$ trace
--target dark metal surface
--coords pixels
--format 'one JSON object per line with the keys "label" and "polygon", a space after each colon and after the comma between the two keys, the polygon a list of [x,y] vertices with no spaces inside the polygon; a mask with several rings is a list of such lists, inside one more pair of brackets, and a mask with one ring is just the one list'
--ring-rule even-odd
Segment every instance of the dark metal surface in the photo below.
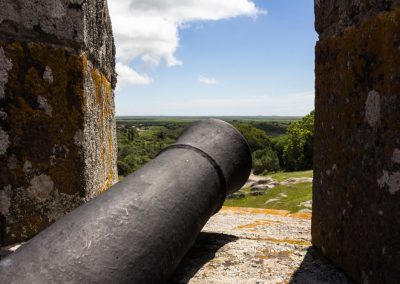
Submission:
{"label": "dark metal surface", "polygon": [[211,216],[219,210],[226,195],[238,189],[246,182],[251,169],[251,155],[247,143],[240,133],[230,125],[222,121],[212,119],[199,122],[187,128],[177,142],[160,153],[157,157],[98,197],[75,210],[45,230],[14,254],[0,261],[0,283],[161,283],[170,277],[185,254],[193,244],[198,234]]}

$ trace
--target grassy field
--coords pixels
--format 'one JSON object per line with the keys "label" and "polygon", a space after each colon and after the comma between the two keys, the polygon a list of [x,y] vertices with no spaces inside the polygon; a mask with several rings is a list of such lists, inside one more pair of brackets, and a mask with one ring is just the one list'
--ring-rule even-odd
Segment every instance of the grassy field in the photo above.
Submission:
{"label": "grassy field", "polygon": [[[301,210],[311,210],[312,190],[312,183],[300,183],[296,184],[283,186],[278,186],[275,188],[267,191],[265,195],[253,196],[249,194],[245,197],[240,199],[227,199],[224,206],[260,208],[273,209],[286,210],[295,213]],[[312,177],[312,171],[304,171],[306,172],[277,173],[270,176],[278,181],[282,181],[294,177],[298,178],[301,177]],[[241,190],[250,194],[250,188],[246,188]]]}
{"label": "grassy field", "polygon": [[290,178],[304,178],[302,177],[311,178],[313,177],[313,171],[311,170],[307,171],[291,172],[278,172],[274,174],[268,174],[267,176],[272,178],[280,182],[286,180]]}

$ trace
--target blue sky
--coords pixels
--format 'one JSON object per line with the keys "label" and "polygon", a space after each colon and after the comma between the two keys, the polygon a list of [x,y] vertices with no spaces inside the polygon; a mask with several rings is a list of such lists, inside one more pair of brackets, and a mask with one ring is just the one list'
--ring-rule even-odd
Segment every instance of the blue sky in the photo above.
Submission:
{"label": "blue sky", "polygon": [[[235,8],[222,4],[227,0],[203,0],[209,5],[200,7],[196,0],[179,0],[175,1],[161,0],[109,0],[117,47],[117,70],[120,75],[119,82],[116,92],[116,115],[203,115],[208,116],[231,115],[305,115],[314,108],[314,49],[317,38],[314,28],[313,0],[233,0]],[[128,22],[139,12],[142,18],[149,14],[151,20],[143,18],[140,22]],[[132,29],[128,26],[140,26]]]}

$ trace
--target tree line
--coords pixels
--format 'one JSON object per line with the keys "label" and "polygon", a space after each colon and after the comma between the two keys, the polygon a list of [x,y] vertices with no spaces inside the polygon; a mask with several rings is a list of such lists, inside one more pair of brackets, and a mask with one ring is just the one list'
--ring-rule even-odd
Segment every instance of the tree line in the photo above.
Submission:
{"label": "tree line", "polygon": [[[314,112],[312,112],[300,120],[288,123],[266,122],[230,121],[243,135],[247,140],[252,151],[253,163],[253,170],[254,174],[265,174],[278,171],[295,171],[312,169],[313,163],[314,114]],[[118,157],[117,163],[119,175],[124,176],[138,169],[158,154],[165,147],[175,142],[184,129],[191,122],[167,121],[144,122],[132,121],[117,121]]]}
{"label": "tree line", "polygon": [[292,122],[287,129],[286,134],[271,137],[264,131],[255,127],[250,124],[239,122],[233,124],[244,136],[248,142],[252,151],[253,161],[253,170],[254,174],[265,174],[270,172],[283,171],[296,171],[313,169],[313,150],[314,128],[314,111],[298,121]]}

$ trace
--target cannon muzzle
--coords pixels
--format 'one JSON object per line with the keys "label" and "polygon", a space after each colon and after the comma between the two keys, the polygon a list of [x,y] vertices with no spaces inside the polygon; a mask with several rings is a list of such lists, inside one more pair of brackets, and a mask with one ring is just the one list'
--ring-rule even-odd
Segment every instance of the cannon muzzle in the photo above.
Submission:
{"label": "cannon muzzle", "polygon": [[242,135],[228,123],[218,120],[210,119],[195,123],[187,128],[176,143],[166,148],[153,160],[102,194],[65,216],[32,239],[15,253],[0,261],[0,283],[152,283],[163,283],[171,276],[184,256],[193,244],[197,236],[210,217],[220,209],[227,195],[241,188],[246,181],[251,171],[251,155],[249,147]]}

